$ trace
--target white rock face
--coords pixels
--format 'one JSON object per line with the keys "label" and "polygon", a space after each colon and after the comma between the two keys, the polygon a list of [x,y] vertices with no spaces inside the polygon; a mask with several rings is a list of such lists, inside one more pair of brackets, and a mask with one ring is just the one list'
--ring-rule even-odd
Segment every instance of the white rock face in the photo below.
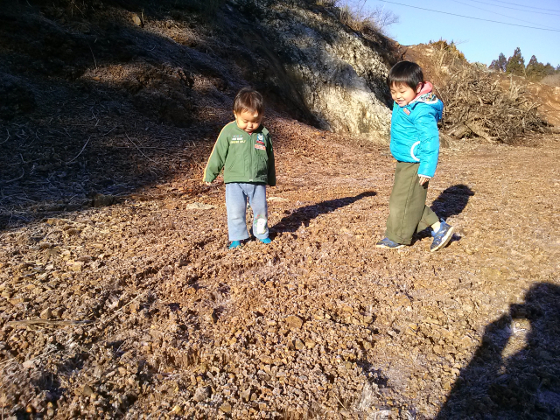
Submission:
{"label": "white rock face", "polygon": [[[389,93],[384,81],[389,71],[378,53],[369,46],[365,40],[344,26],[333,16],[323,9],[310,10],[283,3],[271,3],[267,5],[265,1],[258,0],[250,6],[259,10],[259,25],[266,30],[265,36],[272,41],[270,47],[280,58],[285,70],[305,105],[324,128],[337,132],[362,133],[371,133],[374,137],[388,138],[390,120],[390,110],[383,101]],[[245,4],[245,0],[236,0]]]}

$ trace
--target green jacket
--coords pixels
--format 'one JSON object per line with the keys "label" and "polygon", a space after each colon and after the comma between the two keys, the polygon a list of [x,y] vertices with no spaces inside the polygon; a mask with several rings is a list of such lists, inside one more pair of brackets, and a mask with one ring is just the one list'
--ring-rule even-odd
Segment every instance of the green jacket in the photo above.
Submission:
{"label": "green jacket", "polygon": [[267,129],[261,125],[257,130],[250,134],[239,128],[234,120],[223,128],[213,148],[204,172],[204,182],[212,182],[224,167],[224,183],[263,183],[272,186],[276,185],[275,163],[271,138]]}

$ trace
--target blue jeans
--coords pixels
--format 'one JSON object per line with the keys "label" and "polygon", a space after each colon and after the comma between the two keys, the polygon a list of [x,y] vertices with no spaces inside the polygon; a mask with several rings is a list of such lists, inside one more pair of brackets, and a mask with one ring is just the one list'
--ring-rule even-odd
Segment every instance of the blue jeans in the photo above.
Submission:
{"label": "blue jeans", "polygon": [[259,239],[263,239],[268,238],[269,232],[267,218],[266,185],[262,184],[238,183],[228,183],[226,186],[226,203],[229,241],[239,241],[247,239],[250,237],[247,226],[246,218],[247,200],[253,211],[253,234]]}

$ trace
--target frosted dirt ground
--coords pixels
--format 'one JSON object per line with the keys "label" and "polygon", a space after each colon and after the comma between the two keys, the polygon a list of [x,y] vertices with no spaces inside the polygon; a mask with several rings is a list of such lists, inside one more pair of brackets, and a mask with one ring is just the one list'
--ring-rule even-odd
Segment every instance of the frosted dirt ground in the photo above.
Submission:
{"label": "frosted dirt ground", "polygon": [[[266,124],[274,135],[280,185],[269,190],[270,219],[274,240],[267,248],[252,241],[236,252],[227,251],[224,186],[203,187],[199,180],[217,132],[231,116],[231,98],[251,65],[230,63],[231,44],[181,11],[172,19],[161,9],[144,23],[149,32],[130,25],[131,12],[97,3],[68,11],[50,2],[36,11],[25,1],[3,9],[1,84],[8,87],[0,112],[0,348],[0,418],[275,418],[280,419],[483,418],[559,418],[560,398],[559,265],[558,137],[536,138],[532,147],[509,147],[471,142],[445,149],[428,199],[458,230],[454,241],[438,254],[428,253],[430,238],[418,238],[414,246],[389,254],[373,247],[383,234],[394,166],[386,147],[328,134],[270,113]],[[554,113],[554,94],[538,92],[549,116]]]}
{"label": "frosted dirt ground", "polygon": [[437,175],[430,187],[429,203],[458,230],[449,246],[437,253],[429,253],[430,237],[419,237],[413,246],[392,252],[375,249],[374,243],[383,236],[394,165],[387,148],[322,132],[290,120],[275,118],[265,122],[274,134],[279,186],[268,190],[272,242],[268,247],[253,241],[236,251],[228,251],[223,184],[200,186],[201,172],[214,140],[208,140],[184,171],[177,171],[175,178],[120,199],[110,206],[60,213],[0,233],[0,405],[3,418],[360,418],[367,419],[390,418],[481,418],[484,412],[495,418],[558,418],[560,396],[558,347],[560,340],[559,280],[560,220],[558,189],[560,182],[558,137],[541,138],[533,147],[509,147],[478,143],[456,145],[443,151]]}

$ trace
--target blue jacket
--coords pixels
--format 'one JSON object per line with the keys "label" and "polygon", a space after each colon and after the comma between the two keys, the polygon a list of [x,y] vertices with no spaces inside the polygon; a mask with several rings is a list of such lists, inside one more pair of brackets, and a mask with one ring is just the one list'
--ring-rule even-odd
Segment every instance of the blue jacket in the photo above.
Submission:
{"label": "blue jacket", "polygon": [[401,107],[395,102],[393,108],[391,124],[391,132],[390,149],[393,156],[398,161],[414,163],[419,161],[418,175],[431,178],[435,175],[439,153],[439,135],[437,123],[442,118],[443,104],[431,91],[431,84],[427,81],[424,87],[417,97],[406,106]]}

